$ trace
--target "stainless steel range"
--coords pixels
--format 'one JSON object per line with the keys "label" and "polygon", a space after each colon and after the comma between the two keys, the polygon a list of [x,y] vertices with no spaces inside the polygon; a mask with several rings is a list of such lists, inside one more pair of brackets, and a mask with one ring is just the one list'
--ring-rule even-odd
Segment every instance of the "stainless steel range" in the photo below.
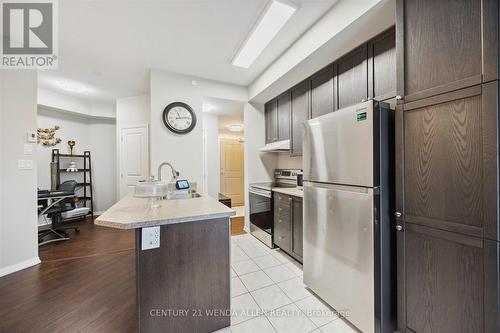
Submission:
{"label": "stainless steel range", "polygon": [[276,169],[274,175],[274,182],[253,183],[249,185],[250,233],[270,248],[274,248],[273,239],[273,227],[274,221],[272,191],[273,188],[286,187],[288,188],[297,186],[297,176],[301,170],[291,169]]}

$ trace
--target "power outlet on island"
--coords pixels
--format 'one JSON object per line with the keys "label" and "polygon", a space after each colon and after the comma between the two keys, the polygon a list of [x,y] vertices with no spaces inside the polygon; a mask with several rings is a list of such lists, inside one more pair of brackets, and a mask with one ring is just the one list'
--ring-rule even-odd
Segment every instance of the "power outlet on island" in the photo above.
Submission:
{"label": "power outlet on island", "polygon": [[150,249],[159,248],[160,246],[160,226],[155,226],[157,227],[152,227],[142,228],[141,247],[142,250],[146,250]]}

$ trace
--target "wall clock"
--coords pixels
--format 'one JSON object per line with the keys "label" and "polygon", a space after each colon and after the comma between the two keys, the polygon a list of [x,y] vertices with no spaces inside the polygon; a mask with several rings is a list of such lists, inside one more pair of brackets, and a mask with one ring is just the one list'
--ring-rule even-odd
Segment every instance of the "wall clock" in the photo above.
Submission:
{"label": "wall clock", "polygon": [[185,134],[191,132],[194,128],[196,124],[196,116],[193,110],[190,106],[185,103],[181,102],[175,102],[166,106],[163,112],[163,121],[166,127],[173,132],[179,134]]}

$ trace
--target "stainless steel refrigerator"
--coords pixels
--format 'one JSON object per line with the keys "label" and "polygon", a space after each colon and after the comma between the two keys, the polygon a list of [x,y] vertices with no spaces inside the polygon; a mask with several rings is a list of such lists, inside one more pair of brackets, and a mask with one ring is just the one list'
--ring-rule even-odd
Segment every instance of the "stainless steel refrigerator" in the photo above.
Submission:
{"label": "stainless steel refrigerator", "polygon": [[304,166],[304,246],[303,255],[304,283],[314,292],[363,332],[392,333],[395,329],[395,308],[394,241],[392,224],[393,194],[393,141],[393,114],[387,103],[368,101],[310,120],[304,124],[303,160]]}

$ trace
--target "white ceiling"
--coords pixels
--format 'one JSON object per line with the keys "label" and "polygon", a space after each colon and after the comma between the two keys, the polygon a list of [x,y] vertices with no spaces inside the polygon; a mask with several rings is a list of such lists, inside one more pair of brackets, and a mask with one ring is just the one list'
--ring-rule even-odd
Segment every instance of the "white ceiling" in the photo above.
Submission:
{"label": "white ceiling", "polygon": [[243,125],[244,121],[244,112],[243,110],[245,102],[241,101],[230,100],[217,98],[210,98],[208,97],[203,99],[203,112],[214,115],[218,116],[220,130],[227,130],[229,125]]}
{"label": "white ceiling", "polygon": [[220,116],[225,115],[230,115],[243,114],[243,108],[246,101],[227,100],[229,99],[213,98],[207,97],[202,100],[203,107],[202,105],[203,112],[207,112],[207,113]]}
{"label": "white ceiling", "polygon": [[333,5],[337,0],[292,0],[300,7],[282,30],[248,70],[230,65],[232,59],[269,0],[69,0],[59,1],[59,69],[55,71],[40,71],[39,84],[43,88],[64,92],[60,87],[60,82],[68,80],[85,86],[85,91],[72,94],[96,102],[112,102],[117,98],[143,94],[149,90],[149,69],[154,68],[247,86]]}
{"label": "white ceiling", "polygon": [[220,116],[219,117],[219,129],[225,131],[227,131],[231,125],[239,125],[243,126],[244,124],[243,113],[240,114]]}

